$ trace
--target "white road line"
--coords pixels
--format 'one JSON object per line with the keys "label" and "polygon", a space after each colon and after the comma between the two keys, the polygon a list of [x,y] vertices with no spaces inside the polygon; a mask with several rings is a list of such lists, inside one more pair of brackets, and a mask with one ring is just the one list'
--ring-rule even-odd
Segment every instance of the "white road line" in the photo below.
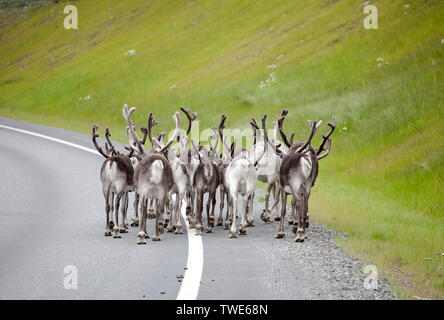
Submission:
{"label": "white road line", "polygon": [[202,236],[195,236],[195,229],[190,229],[188,221],[186,214],[186,203],[184,202],[182,206],[182,210],[181,214],[185,222],[187,227],[188,243],[188,255],[187,268],[185,271],[183,281],[176,300],[196,300],[198,295],[203,268],[203,249]]}
{"label": "white road line", "polygon": [[[189,229],[189,226],[186,215],[186,205],[183,205],[181,214],[185,221],[187,227],[188,241],[188,249],[187,268],[185,271],[183,281],[176,300],[195,300],[198,295],[200,284],[203,268],[203,249],[202,236],[195,236],[195,229]],[[22,133],[37,137],[62,144],[88,152],[101,156],[97,151],[77,144],[45,135],[13,127],[2,125],[0,123],[0,128]]]}
{"label": "white road line", "polygon": [[66,141],[52,137],[25,130],[17,128],[7,126],[3,125],[0,125],[0,128],[2,128],[22,133],[37,137],[55,142],[73,147],[81,150],[95,154],[100,156],[100,155],[97,151],[77,144]]}

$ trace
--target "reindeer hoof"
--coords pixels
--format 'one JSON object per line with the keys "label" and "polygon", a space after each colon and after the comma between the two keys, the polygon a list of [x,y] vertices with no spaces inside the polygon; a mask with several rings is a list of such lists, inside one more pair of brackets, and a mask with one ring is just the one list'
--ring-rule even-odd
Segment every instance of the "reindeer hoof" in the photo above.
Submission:
{"label": "reindeer hoof", "polygon": [[297,231],[297,235],[295,241],[298,242],[304,242],[304,241],[306,238],[304,230],[302,228],[298,228]]}
{"label": "reindeer hoof", "polygon": [[160,234],[164,234],[164,227],[165,226],[161,225],[159,227],[159,232]]}
{"label": "reindeer hoof", "polygon": [[189,206],[187,206],[186,209],[186,214],[187,216],[190,215],[191,211],[191,207]]}
{"label": "reindeer hoof", "polygon": [[231,231],[229,234],[229,238],[237,238],[237,232],[235,231]]}
{"label": "reindeer hoof", "polygon": [[104,234],[106,236],[111,236],[112,234],[113,233],[109,230],[106,230]]}
{"label": "reindeer hoof", "polygon": [[298,229],[297,224],[297,222],[296,221],[294,225],[293,226],[292,231],[295,235],[296,234]]}
{"label": "reindeer hoof", "polygon": [[161,239],[159,235],[154,235],[152,239],[152,241],[161,241]]}
{"label": "reindeer hoof", "polygon": [[110,229],[113,229],[114,225],[115,225],[113,221],[110,221],[109,224]]}
{"label": "reindeer hoof", "polygon": [[274,218],[274,221],[280,221],[281,219],[281,217],[277,216]]}
{"label": "reindeer hoof", "polygon": [[211,226],[207,226],[209,227],[206,227],[206,233],[212,233],[213,231],[212,227]]}
{"label": "reindeer hoof", "polygon": [[247,220],[247,227],[255,227],[254,219],[252,217],[248,217]]}
{"label": "reindeer hoof", "polygon": [[216,225],[217,226],[222,226],[223,225],[223,221],[220,219],[218,219]]}
{"label": "reindeer hoof", "polygon": [[288,225],[293,225],[294,224],[293,220],[289,220],[288,223]]}
{"label": "reindeer hoof", "polygon": [[195,220],[191,220],[189,225],[189,229],[195,229],[196,228],[196,224]]}
{"label": "reindeer hoof", "polygon": [[169,219],[165,219],[163,223],[165,228],[166,227],[167,227],[169,223]]}
{"label": "reindeer hoof", "polygon": [[167,227],[167,232],[169,233],[174,231],[173,228],[173,226],[171,225]]}
{"label": "reindeer hoof", "polygon": [[241,226],[239,230],[239,234],[242,235],[246,235],[247,233],[246,226]]}
{"label": "reindeer hoof", "polygon": [[120,228],[120,233],[128,233],[128,229],[126,228]]}
{"label": "reindeer hoof", "polygon": [[275,238],[277,239],[282,238],[284,238],[285,234],[283,231],[279,231],[281,232],[278,232]]}
{"label": "reindeer hoof", "polygon": [[176,225],[175,232],[175,234],[183,234],[182,227],[181,225]]}
{"label": "reindeer hoof", "polygon": [[214,227],[214,217],[210,217],[208,222],[211,227]]}
{"label": "reindeer hoof", "polygon": [[308,228],[309,227],[309,223],[308,220],[305,224],[305,228]]}
{"label": "reindeer hoof", "polygon": [[202,235],[202,229],[203,229],[201,225],[199,224],[197,224],[195,230],[196,230],[195,234],[198,235]]}
{"label": "reindeer hoof", "polygon": [[114,226],[113,231],[113,238],[121,238],[119,231],[119,228],[116,226]]}
{"label": "reindeer hoof", "polygon": [[141,233],[140,231],[137,235],[138,242],[136,243],[139,245],[146,244],[145,237],[145,233],[141,231]]}
{"label": "reindeer hoof", "polygon": [[265,210],[264,209],[261,215],[261,220],[265,222],[270,222],[270,217],[267,211]]}
{"label": "reindeer hoof", "polygon": [[138,226],[139,220],[138,222],[138,218],[134,217],[132,218],[131,219],[130,226],[134,227],[137,226]]}

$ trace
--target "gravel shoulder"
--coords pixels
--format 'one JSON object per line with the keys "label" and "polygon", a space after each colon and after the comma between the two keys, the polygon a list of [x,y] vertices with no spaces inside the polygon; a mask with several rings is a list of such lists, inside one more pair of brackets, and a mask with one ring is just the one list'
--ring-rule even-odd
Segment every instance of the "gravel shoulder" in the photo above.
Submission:
{"label": "gravel shoulder", "polygon": [[[378,279],[377,285],[377,289],[365,289],[364,282],[367,275],[363,273],[363,267],[370,264],[347,254],[335,243],[335,238],[341,237],[345,237],[346,235],[336,231],[330,230],[324,225],[311,221],[309,227],[306,232],[307,240],[303,243],[295,243],[295,236],[292,232],[292,226],[288,225],[288,214],[290,209],[288,206],[285,224],[285,239],[274,239],[273,241],[280,242],[280,245],[285,246],[289,257],[302,269],[305,274],[304,278],[308,279],[311,294],[310,299],[329,299],[380,300],[393,299],[394,297],[390,285],[386,279]],[[274,222],[273,225],[274,234],[276,234],[280,222]],[[257,190],[256,195],[257,199],[265,193],[261,190]],[[256,207],[262,210],[264,203],[258,203]]]}

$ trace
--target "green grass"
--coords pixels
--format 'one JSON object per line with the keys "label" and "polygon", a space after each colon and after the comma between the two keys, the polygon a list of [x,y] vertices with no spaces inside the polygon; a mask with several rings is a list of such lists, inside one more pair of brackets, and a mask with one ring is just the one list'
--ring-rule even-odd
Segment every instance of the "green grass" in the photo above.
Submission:
{"label": "green grass", "polygon": [[[152,111],[164,130],[173,128],[172,114],[181,104],[199,112],[200,128],[216,125],[221,113],[227,113],[229,127],[248,127],[248,118],[266,113],[275,120],[284,106],[290,110],[284,128],[302,139],[307,135],[307,119],[329,120],[334,113],[338,120],[338,130],[334,133],[332,154],[320,163],[320,174],[310,201],[310,212],[315,220],[349,234],[341,243],[347,252],[377,264],[380,275],[389,279],[401,298],[423,297],[443,299],[444,295],[444,257],[435,253],[444,252],[444,199],[441,186],[444,180],[443,29],[444,2],[440,1],[372,1],[379,9],[379,30],[364,30],[361,1],[173,1],[74,1],[79,11],[79,30],[68,31],[63,28],[63,3],[26,13],[26,19],[10,18],[0,31],[0,115],[89,133],[93,123],[110,128],[114,138],[124,141],[124,123],[120,110],[124,103],[138,107],[134,118],[138,124],[145,124],[148,112]],[[259,83],[266,80],[275,71],[276,81],[261,91]],[[124,56],[128,49],[136,49],[136,56]],[[90,94],[91,100],[78,100]],[[266,68],[272,64],[278,65],[276,69]],[[378,68],[379,57],[385,59]]]}

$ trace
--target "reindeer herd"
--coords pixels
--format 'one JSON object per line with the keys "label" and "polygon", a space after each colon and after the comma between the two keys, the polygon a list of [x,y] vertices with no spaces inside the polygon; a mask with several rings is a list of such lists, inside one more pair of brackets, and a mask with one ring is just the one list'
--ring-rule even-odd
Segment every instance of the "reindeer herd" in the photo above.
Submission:
{"label": "reindeer herd", "polygon": [[[218,128],[213,128],[208,145],[203,147],[201,140],[196,142],[189,138],[193,120],[197,119],[197,114],[180,106],[188,121],[187,130],[180,130],[181,120],[179,112],[174,113],[175,129],[169,140],[165,143],[166,134],[162,132],[153,137],[152,130],[158,123],[150,112],[147,127],[139,128],[142,138],[138,135],[136,126],[131,118],[136,109],[124,105],[122,113],[126,122],[127,154],[119,153],[111,142],[109,129],[105,131],[105,151],[97,143],[97,126],[93,125],[92,140],[97,150],[105,159],[101,167],[100,175],[105,202],[106,220],[105,236],[121,237],[119,233],[127,233],[129,227],[127,216],[129,201],[129,192],[134,192],[134,215],[131,219],[130,226],[138,227],[137,244],[144,244],[149,237],[146,225],[147,219],[155,219],[155,230],[152,240],[157,242],[166,227],[168,232],[183,233],[181,219],[182,206],[186,204],[186,215],[190,228],[195,230],[195,235],[202,235],[203,229],[204,194],[207,194],[206,209],[207,217],[205,231],[211,233],[215,224],[229,230],[229,238],[236,238],[238,233],[242,235],[247,233],[247,228],[255,225],[252,213],[256,185],[258,180],[266,184],[265,205],[260,218],[265,222],[271,222],[271,211],[276,210],[275,220],[280,222],[276,238],[284,237],[284,223],[286,212],[287,196],[291,195],[291,215],[289,221],[296,236],[296,242],[302,242],[306,239],[305,230],[309,226],[308,199],[318,174],[318,161],[329,154],[331,147],[331,136],[336,126],[336,119],[327,124],[330,129],[316,150],[310,142],[323,121],[309,121],[309,135],[305,141],[294,141],[294,132],[288,139],[283,129],[283,123],[289,111],[284,109],[278,120],[273,123],[273,137],[269,138],[266,126],[267,115],[262,116],[260,127],[253,117],[250,123],[253,130],[253,146],[249,149],[238,146],[236,139],[228,146],[228,137],[224,133],[226,116],[222,115]],[[216,195],[219,188],[220,197],[219,216],[215,222]],[[226,199],[225,225],[222,218]],[[270,195],[273,194],[274,204],[270,205]],[[280,135],[283,141],[277,139],[277,131]],[[239,231],[236,221],[240,217]],[[146,146],[147,137],[151,147]],[[122,221],[118,222],[120,210]],[[171,146],[177,144],[175,151]],[[114,211],[114,222],[111,216]]]}

